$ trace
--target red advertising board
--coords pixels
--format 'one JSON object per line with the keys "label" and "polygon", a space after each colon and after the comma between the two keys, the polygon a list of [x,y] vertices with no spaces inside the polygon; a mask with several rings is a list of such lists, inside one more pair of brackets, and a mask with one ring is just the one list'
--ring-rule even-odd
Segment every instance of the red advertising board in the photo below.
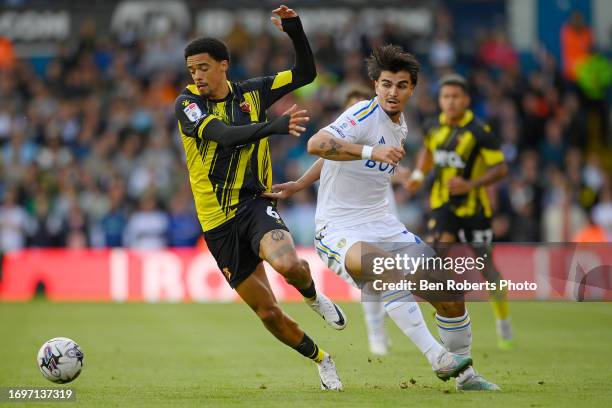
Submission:
{"label": "red advertising board", "polygon": [[[149,302],[166,301],[172,302],[187,301],[237,301],[237,294],[228,286],[209,252],[190,249],[176,249],[160,251],[136,251],[120,249],[99,250],[33,249],[4,255],[3,276],[0,286],[0,301],[26,301],[32,298],[38,285],[42,283],[49,299],[56,301],[145,301]],[[314,280],[323,291],[338,300],[359,299],[359,291],[353,288],[327,269],[312,249],[299,249],[297,254],[309,262]],[[288,301],[301,299],[300,294],[266,264],[266,271],[277,298]]]}
{"label": "red advertising board", "polygon": [[[78,250],[60,249],[30,249],[4,255],[0,285],[0,301],[27,301],[33,297],[38,285],[43,284],[48,298],[53,301],[94,301],[177,302],[190,301],[203,302],[214,301],[229,302],[238,300],[236,293],[228,286],[209,251],[190,249],[172,249],[160,251],[137,251],[121,249]],[[496,266],[504,278],[518,283],[525,282],[537,284],[536,290],[508,289],[510,299],[576,299],[580,294],[580,284],[587,271],[594,271],[588,281],[596,286],[587,286],[586,298],[593,300],[612,300],[611,272],[612,253],[607,246],[591,246],[584,247],[566,246],[504,245],[495,247],[493,254]],[[311,248],[299,248],[298,255],[309,263],[313,277],[319,289],[335,300],[346,301],[359,299],[360,292],[329,271]],[[278,299],[282,301],[301,300],[300,294],[266,264],[269,280]]]}

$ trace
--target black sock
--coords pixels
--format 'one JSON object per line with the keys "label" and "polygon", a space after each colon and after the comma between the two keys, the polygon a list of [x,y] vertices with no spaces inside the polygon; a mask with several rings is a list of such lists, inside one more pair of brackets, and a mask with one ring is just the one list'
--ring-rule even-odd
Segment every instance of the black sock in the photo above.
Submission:
{"label": "black sock", "polygon": [[324,353],[314,342],[311,338],[304,333],[304,336],[302,340],[299,345],[294,349],[304,356],[313,360],[318,363],[322,361]]}
{"label": "black sock", "polygon": [[298,289],[298,290],[302,295],[303,297],[311,299],[315,299],[316,295],[316,291],[314,281],[312,281],[310,286],[308,288],[302,289]]}

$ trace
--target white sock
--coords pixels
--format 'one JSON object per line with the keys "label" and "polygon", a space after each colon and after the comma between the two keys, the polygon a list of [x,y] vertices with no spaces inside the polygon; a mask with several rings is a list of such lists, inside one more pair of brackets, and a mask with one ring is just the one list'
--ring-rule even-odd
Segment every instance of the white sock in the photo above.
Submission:
{"label": "white sock", "polygon": [[402,331],[406,335],[407,335],[425,356],[432,365],[443,351],[443,347],[438,343],[429,330],[424,320],[419,305],[415,302],[411,293],[407,291],[387,291],[382,293],[382,298],[386,312]]}
{"label": "white sock", "polygon": [[511,322],[510,318],[500,320],[496,320],[496,325],[497,333],[499,337],[505,340],[512,340],[513,336]]}
{"label": "white sock", "polygon": [[466,309],[464,316],[457,317],[442,317],[436,313],[436,321],[440,338],[445,348],[452,353],[465,356],[471,356],[471,348],[472,338],[470,317]]}
{"label": "white sock", "polygon": [[368,334],[369,343],[374,343],[381,342],[385,344],[387,343],[387,335],[385,327],[385,309],[379,298],[377,302],[375,299],[366,301],[363,301],[362,304],[364,312],[364,317]]}

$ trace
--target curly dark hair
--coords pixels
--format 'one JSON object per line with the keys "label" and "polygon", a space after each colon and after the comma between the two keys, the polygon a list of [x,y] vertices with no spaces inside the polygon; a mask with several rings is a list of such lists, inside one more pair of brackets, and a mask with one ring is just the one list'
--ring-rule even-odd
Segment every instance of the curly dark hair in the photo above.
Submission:
{"label": "curly dark hair", "polygon": [[229,62],[230,58],[229,50],[226,44],[217,38],[207,37],[202,37],[193,40],[187,44],[184,50],[184,55],[186,60],[190,56],[198,54],[206,53],[210,55],[210,57],[219,62],[225,60]]}

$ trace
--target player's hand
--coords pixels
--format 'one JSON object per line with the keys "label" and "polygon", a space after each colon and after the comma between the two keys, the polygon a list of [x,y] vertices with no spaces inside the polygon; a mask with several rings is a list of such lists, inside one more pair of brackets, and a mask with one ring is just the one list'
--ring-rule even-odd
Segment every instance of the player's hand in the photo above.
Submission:
{"label": "player's hand", "polygon": [[284,5],[282,5],[271,12],[275,14],[280,18],[271,17],[272,23],[282,32],[284,31],[282,25],[281,19],[295,17],[299,15],[293,10]]}
{"label": "player's hand", "polygon": [[410,193],[413,194],[415,193],[419,190],[423,183],[424,182],[416,179],[410,179],[405,183],[403,184],[404,188]]}
{"label": "player's hand", "polygon": [[298,138],[307,128],[300,126],[308,122],[310,118],[306,116],[307,110],[299,110],[295,103],[291,108],[284,112],[283,115],[290,115],[289,127],[289,131],[288,133]]}
{"label": "player's hand", "polygon": [[298,182],[292,181],[284,183],[273,185],[270,192],[263,192],[261,196],[273,199],[288,199],[294,194],[302,190],[302,186]]}
{"label": "player's hand", "polygon": [[447,185],[449,190],[450,195],[462,195],[468,193],[473,187],[471,182],[461,177],[455,176],[449,180]]}
{"label": "player's hand", "polygon": [[388,146],[378,146],[373,148],[372,155],[372,160],[389,164],[396,165],[403,159],[405,155],[405,151],[402,147]]}

